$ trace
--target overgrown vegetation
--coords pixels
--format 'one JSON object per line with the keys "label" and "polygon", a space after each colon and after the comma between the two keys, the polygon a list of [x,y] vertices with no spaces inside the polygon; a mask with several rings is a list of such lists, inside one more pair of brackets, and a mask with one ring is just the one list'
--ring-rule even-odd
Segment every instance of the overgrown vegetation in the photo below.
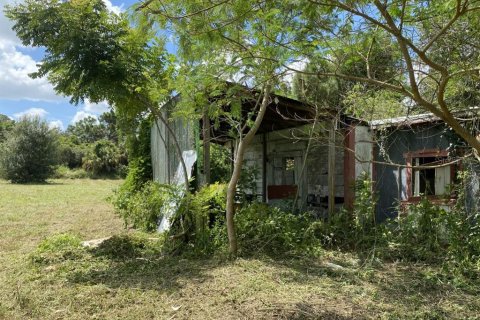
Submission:
{"label": "overgrown vegetation", "polygon": [[58,176],[66,178],[76,176],[82,168],[88,177],[125,177],[126,173],[126,167],[128,163],[124,135],[119,135],[119,129],[117,123],[117,118],[113,110],[101,114],[98,120],[90,116],[83,119],[74,124],[70,125],[65,132],[61,134],[60,141],[60,156],[61,164],[75,172],[70,173],[62,168],[57,173]]}
{"label": "overgrown vegetation", "polygon": [[47,122],[37,117],[24,117],[14,124],[13,128],[6,133],[4,142],[0,144],[0,172],[2,177],[14,183],[39,182],[44,182],[49,178],[53,176],[55,167],[58,163],[58,151],[57,144],[58,135],[57,131],[49,128]]}
{"label": "overgrown vegetation", "polygon": [[[367,264],[400,261],[411,263],[422,263],[441,267],[445,271],[436,273],[438,281],[452,281],[459,285],[468,286],[471,281],[478,281],[480,273],[480,229],[477,222],[479,218],[476,211],[468,213],[464,207],[465,187],[462,182],[454,191],[458,198],[456,206],[449,213],[425,199],[419,203],[408,207],[408,213],[397,218],[380,223],[376,222],[376,196],[373,191],[373,182],[365,176],[356,182],[356,196],[353,213],[345,210],[338,213],[326,220],[317,220],[312,213],[293,214],[278,208],[254,202],[248,204],[243,197],[235,218],[241,256],[264,254],[273,256],[316,257],[326,250],[340,250],[348,252],[356,252],[361,255]],[[122,197],[117,198],[116,206],[126,222],[147,231],[154,230],[161,216],[165,203],[173,201],[180,201],[180,206],[171,229],[166,236],[168,240],[163,249],[165,254],[210,255],[226,255],[228,250],[227,234],[225,228],[225,185],[217,184],[206,186],[187,198],[172,200],[172,190],[149,182],[138,192],[127,197],[128,206],[122,207]],[[461,173],[460,181],[467,181],[468,173]]]}
{"label": "overgrown vegetation", "polygon": [[[371,318],[394,319],[404,318],[429,319],[433,317],[452,319],[456,318],[475,319],[480,312],[479,283],[472,280],[466,285],[448,280],[441,265],[422,262],[378,260],[374,264],[357,252],[332,250],[324,243],[320,252],[295,254],[270,253],[269,244],[290,242],[267,241],[272,237],[272,230],[291,230],[276,223],[258,226],[253,222],[258,212],[267,208],[254,204],[244,217],[251,228],[270,231],[270,236],[261,239],[262,234],[254,230],[250,234],[257,237],[249,251],[242,250],[242,255],[234,261],[228,260],[215,255],[194,254],[190,251],[166,251],[164,246],[173,240],[156,235],[122,231],[122,222],[104,200],[113,188],[121,183],[117,180],[57,180],[55,184],[43,185],[16,185],[0,181],[0,223],[2,230],[0,241],[0,319],[87,319],[91,318],[114,319],[214,318],[229,319],[254,319],[291,318],[309,319],[328,318],[352,319]],[[97,247],[86,248],[80,245],[80,241],[110,237]],[[266,214],[266,220],[291,221],[292,217],[274,219],[276,213]],[[254,247],[255,243],[268,244],[264,247]],[[220,194],[211,190],[207,194]],[[248,245],[242,240],[242,247]]]}

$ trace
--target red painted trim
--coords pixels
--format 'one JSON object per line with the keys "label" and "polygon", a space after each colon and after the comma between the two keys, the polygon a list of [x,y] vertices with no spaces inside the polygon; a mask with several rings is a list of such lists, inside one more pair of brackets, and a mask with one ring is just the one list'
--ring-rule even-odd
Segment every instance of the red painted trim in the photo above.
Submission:
{"label": "red painted trim", "polygon": [[[407,200],[402,201],[402,208],[404,204],[418,203],[421,199],[421,197],[413,196],[412,174],[413,172],[413,158],[432,157],[448,157],[448,150],[432,149],[423,149],[425,150],[403,153],[406,160],[407,170],[407,187],[406,185],[407,193]],[[445,200],[444,196],[431,195],[426,197],[433,202],[439,202],[439,204],[444,204],[452,202],[453,198],[448,201]],[[453,163],[450,167],[450,171],[451,175],[450,180],[452,184],[455,180],[456,171],[456,167]]]}
{"label": "red painted trim", "polygon": [[424,157],[447,157],[448,155],[448,151],[446,150],[432,149],[425,149],[420,151],[410,152],[404,153],[404,158]]}
{"label": "red painted trim", "polygon": [[355,127],[349,125],[346,129],[344,140],[345,151],[344,152],[344,199],[345,205],[348,210],[353,210],[354,198],[355,171],[355,156],[354,152],[355,148]]}
{"label": "red painted trim", "polygon": [[410,155],[406,160],[406,166],[407,164],[406,172],[407,192],[407,199],[409,199],[411,198],[413,194],[412,187],[412,161],[413,159]]}

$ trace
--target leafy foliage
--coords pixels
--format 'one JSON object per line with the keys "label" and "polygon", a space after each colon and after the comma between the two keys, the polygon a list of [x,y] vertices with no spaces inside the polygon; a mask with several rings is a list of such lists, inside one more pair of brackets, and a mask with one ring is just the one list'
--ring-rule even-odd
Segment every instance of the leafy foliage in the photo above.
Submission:
{"label": "leafy foliage", "polygon": [[141,189],[133,191],[127,188],[125,185],[121,187],[111,199],[116,211],[123,219],[126,226],[130,226],[145,231],[151,232],[157,230],[157,225],[162,216],[162,210],[165,204],[172,199],[173,191],[172,187],[167,185],[163,185],[153,182],[148,182],[142,185]]}
{"label": "leafy foliage", "polygon": [[99,140],[90,146],[90,149],[86,153],[82,161],[82,167],[88,172],[90,172],[94,175],[111,175],[117,172],[122,165],[123,167],[126,163],[126,159],[120,152],[117,146],[111,142],[107,140]]}
{"label": "leafy foliage", "polygon": [[154,107],[169,93],[166,76],[170,73],[164,69],[167,62],[167,55],[163,50],[163,41],[155,36],[155,32],[141,22],[132,27],[126,15],[117,15],[108,11],[102,0],[69,1],[54,0],[50,1],[27,0],[20,4],[6,7],[6,15],[14,21],[14,30],[25,45],[46,47],[46,52],[38,71],[32,75],[38,77],[47,76],[57,92],[71,97],[71,103],[83,102],[86,98],[93,103],[105,101],[115,109],[116,115],[124,124],[142,117],[149,107]]}
{"label": "leafy foliage", "polygon": [[4,141],[6,137],[6,134],[12,129],[14,125],[14,121],[12,120],[8,117],[6,115],[0,114],[0,143]]}
{"label": "leafy foliage", "polygon": [[313,217],[309,214],[299,215],[283,211],[275,207],[270,207],[264,204],[254,203],[239,210],[236,216],[236,224],[238,229],[239,239],[243,253],[250,254],[260,252],[275,255],[292,255],[299,256],[316,254],[321,251],[320,242],[315,233],[315,225]]}
{"label": "leafy foliage", "polygon": [[53,175],[55,167],[58,163],[57,134],[56,130],[49,129],[48,124],[43,120],[37,117],[30,118],[26,117],[16,122],[11,132],[7,134],[6,139],[0,146],[1,150],[0,155],[0,165],[3,177],[15,183],[38,182],[43,182]]}

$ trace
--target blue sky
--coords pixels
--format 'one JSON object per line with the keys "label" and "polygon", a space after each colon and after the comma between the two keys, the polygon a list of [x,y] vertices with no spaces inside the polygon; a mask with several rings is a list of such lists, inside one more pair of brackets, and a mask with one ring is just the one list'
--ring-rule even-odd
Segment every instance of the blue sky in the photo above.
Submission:
{"label": "blue sky", "polygon": [[[43,49],[24,47],[11,29],[12,23],[3,15],[3,6],[9,3],[18,3],[22,0],[0,0],[0,42],[0,113],[15,119],[27,114],[40,116],[45,119],[54,127],[65,129],[71,124],[89,115],[96,116],[108,110],[108,105],[104,103],[97,104],[87,103],[76,106],[69,104],[69,98],[57,95],[46,79],[31,79],[28,74],[35,71],[37,62],[43,57]],[[125,10],[136,2],[135,0],[103,0],[111,10],[117,12]]]}

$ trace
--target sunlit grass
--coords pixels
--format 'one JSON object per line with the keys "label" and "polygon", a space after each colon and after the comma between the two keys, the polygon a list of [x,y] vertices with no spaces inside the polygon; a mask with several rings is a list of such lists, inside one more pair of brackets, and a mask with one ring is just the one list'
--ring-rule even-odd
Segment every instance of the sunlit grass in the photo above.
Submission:
{"label": "sunlit grass", "polygon": [[[59,180],[47,185],[14,185],[0,181],[0,319],[337,319],[381,318],[386,319],[477,319],[480,314],[479,290],[461,291],[435,277],[437,271],[434,267],[389,263],[368,267],[354,255],[328,251],[318,259],[290,259],[259,256],[232,261],[218,258],[191,259],[178,256],[162,256],[157,234],[145,235],[125,231],[122,221],[114,214],[111,205],[105,200],[121,182],[109,180]],[[86,249],[78,246],[79,241],[106,237],[115,236],[96,249]],[[331,268],[327,262],[338,264],[341,268]]]}

